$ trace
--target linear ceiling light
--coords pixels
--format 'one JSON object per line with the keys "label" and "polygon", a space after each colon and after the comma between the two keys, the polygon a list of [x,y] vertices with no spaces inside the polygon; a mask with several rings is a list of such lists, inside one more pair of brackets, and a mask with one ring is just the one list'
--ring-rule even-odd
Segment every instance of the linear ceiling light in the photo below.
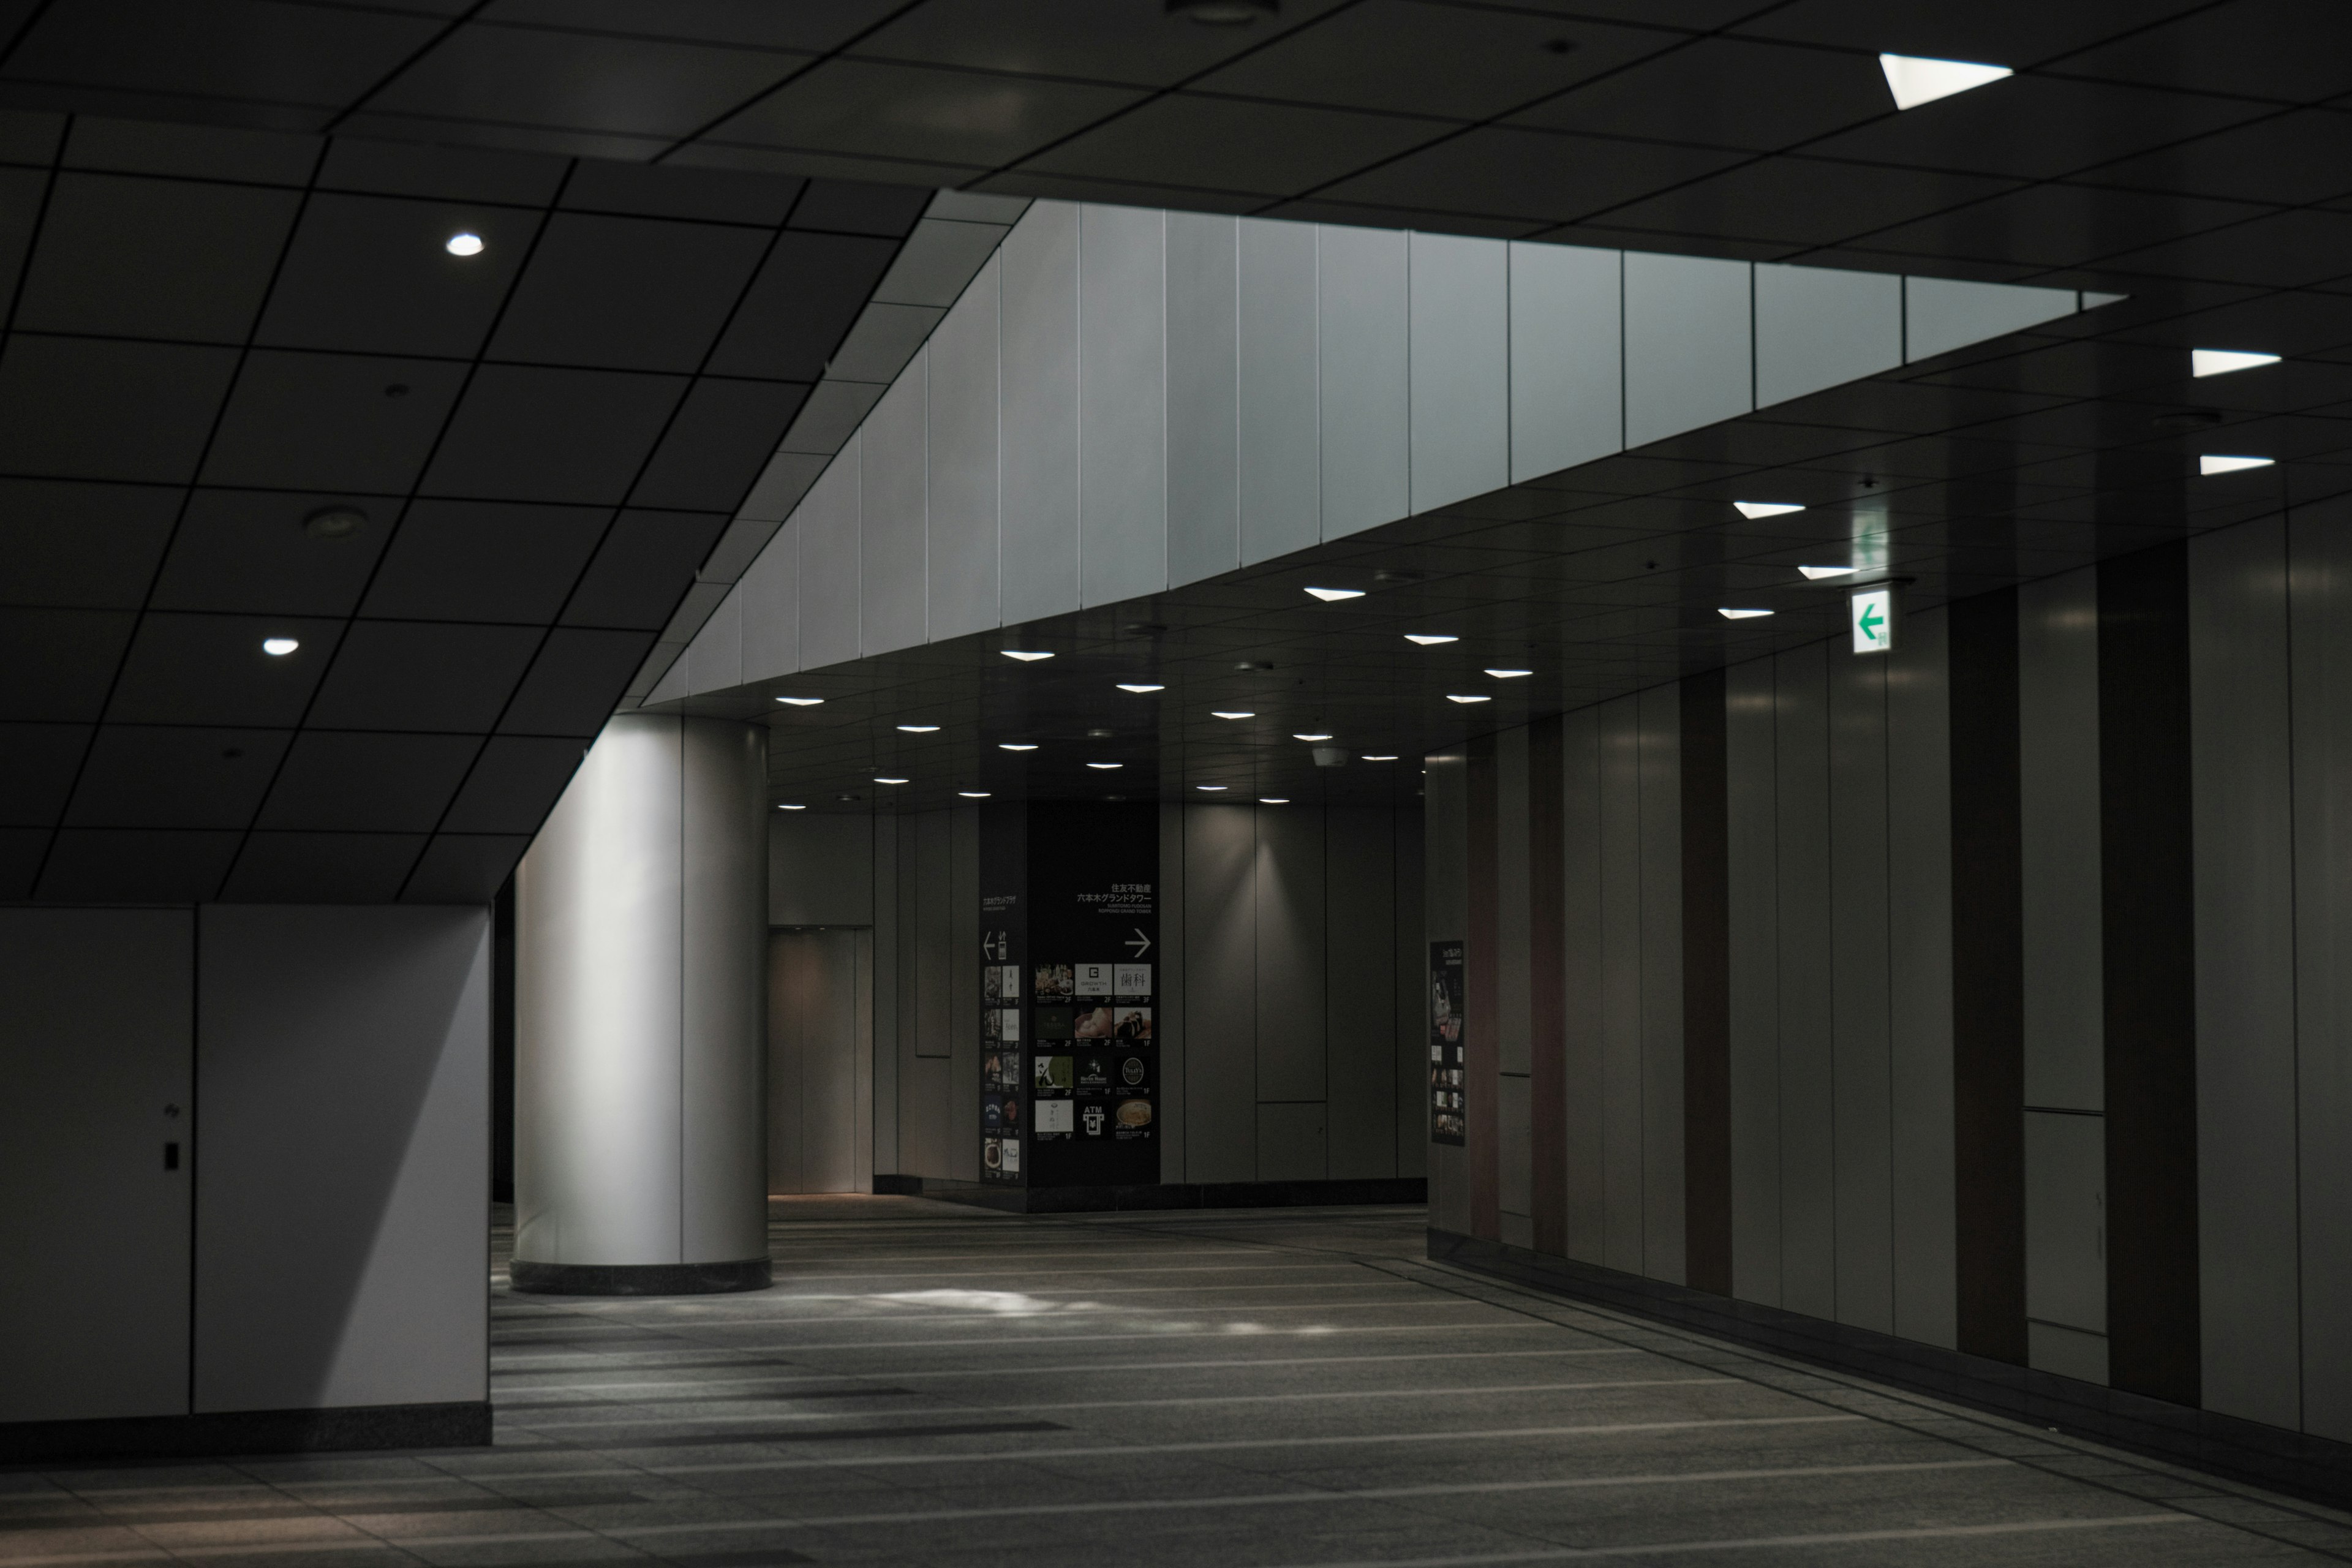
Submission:
{"label": "linear ceiling light", "polygon": [[1025,752],[1039,749],[1035,743],[1000,742],[1000,749],[1016,752]]}
{"label": "linear ceiling light", "polygon": [[1258,797],[1259,804],[1275,805],[1288,804],[1287,797]]}
{"label": "linear ceiling light", "polygon": [[1309,586],[1303,591],[1323,602],[1336,602],[1364,596],[1364,590]]}
{"label": "linear ceiling light", "polygon": [[1471,704],[1486,702],[1491,700],[1489,696],[1481,694],[1448,694],[1446,700],[1459,704]]}
{"label": "linear ceiling light", "polygon": [[1213,793],[1225,791],[1229,786],[1212,784],[1195,785],[1196,790]]}
{"label": "linear ceiling light", "polygon": [[1852,574],[1862,568],[1852,565],[1799,565],[1798,570],[1807,580],[1817,580]]}
{"label": "linear ceiling light", "polygon": [[1505,679],[1530,677],[1534,671],[1524,668],[1489,668],[1482,672],[1492,678]]}
{"label": "linear ceiling light", "polygon": [[775,700],[780,703],[798,707],[821,705],[824,700],[821,698],[806,697],[779,696]]}
{"label": "linear ceiling light", "polygon": [[2200,476],[2211,476],[2272,466],[2275,460],[2269,457],[2206,454],[2200,457],[2199,460]]}
{"label": "linear ceiling light", "polygon": [[1776,612],[1768,608],[1719,607],[1718,614],[1726,619],[1736,620],[1769,616]]}
{"label": "linear ceiling light", "polygon": [[902,777],[895,777],[875,776],[873,783],[887,785],[900,785],[909,783],[908,779]]}
{"label": "linear ceiling light", "polygon": [[1143,694],[1160,691],[1165,689],[1163,685],[1151,683],[1117,683],[1118,689],[1133,694]]}
{"label": "linear ceiling light", "polygon": [[1745,519],[1754,520],[1801,511],[1807,509],[1801,503],[1737,500],[1731,503]]}
{"label": "linear ceiling light", "polygon": [[1123,764],[1116,762],[1090,762],[1085,764],[1090,769],[1101,771],[1116,770],[1121,768]]}
{"label": "linear ceiling light", "polygon": [[990,792],[979,791],[959,791],[959,795],[961,798],[975,799],[990,798]]}
{"label": "linear ceiling light", "polygon": [[940,726],[934,724],[900,724],[896,727],[903,732],[924,734],[937,732]]}
{"label": "linear ceiling light", "polygon": [[1988,64],[1904,56],[1883,52],[1878,59],[1897,109],[1906,110],[2011,77],[2014,73],[2011,68]]}
{"label": "linear ceiling light", "polygon": [[2279,363],[2281,355],[2258,352],[2204,349],[2191,349],[2191,373],[2193,378],[2202,378],[2228,374]]}
{"label": "linear ceiling light", "polygon": [[1254,710],[1212,710],[1211,716],[1221,720],[1234,721],[1255,718]]}
{"label": "linear ceiling light", "polygon": [[786,811],[799,811],[806,809],[805,805],[801,804],[779,804],[775,809]]}
{"label": "linear ceiling light", "polygon": [[1406,640],[1421,647],[1429,647],[1453,643],[1458,640],[1457,636],[1434,634],[1404,634]]}
{"label": "linear ceiling light", "polygon": [[1024,662],[1032,662],[1052,658],[1055,656],[1051,651],[1003,649],[1000,650],[1003,657]]}
{"label": "linear ceiling light", "polygon": [[1329,741],[1332,737],[1330,733],[1319,732],[1299,732],[1294,734],[1293,738],[1298,741],[1310,742]]}
{"label": "linear ceiling light", "polygon": [[1361,760],[1368,762],[1391,762],[1399,759],[1396,754],[1373,754],[1368,753],[1363,755]]}

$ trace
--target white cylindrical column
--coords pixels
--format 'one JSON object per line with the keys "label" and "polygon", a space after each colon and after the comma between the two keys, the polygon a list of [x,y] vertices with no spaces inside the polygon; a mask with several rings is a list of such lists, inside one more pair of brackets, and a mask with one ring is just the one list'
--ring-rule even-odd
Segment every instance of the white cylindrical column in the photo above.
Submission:
{"label": "white cylindrical column", "polygon": [[610,721],[520,867],[516,888],[515,1289],[576,1294],[663,1294],[756,1289],[767,1286],[763,1003],[766,879],[765,732],[754,725],[724,720],[628,713]]}

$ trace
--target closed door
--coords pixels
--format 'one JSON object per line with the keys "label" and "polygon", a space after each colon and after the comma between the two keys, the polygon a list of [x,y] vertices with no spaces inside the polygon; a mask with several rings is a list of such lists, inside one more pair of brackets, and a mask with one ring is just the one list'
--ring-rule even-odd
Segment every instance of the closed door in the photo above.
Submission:
{"label": "closed door", "polygon": [[768,972],[769,1110],[769,1190],[775,1194],[871,1191],[871,931],[860,928],[778,930],[771,933]]}

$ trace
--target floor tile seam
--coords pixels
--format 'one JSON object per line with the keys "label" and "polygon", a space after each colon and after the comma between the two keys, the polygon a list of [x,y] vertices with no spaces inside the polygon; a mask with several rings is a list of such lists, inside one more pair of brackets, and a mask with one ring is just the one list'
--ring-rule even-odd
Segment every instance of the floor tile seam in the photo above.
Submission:
{"label": "floor tile seam", "polygon": [[[515,1401],[518,1394],[582,1393],[629,1389],[690,1389],[707,1387],[735,1387],[765,1384],[830,1380],[762,1377],[743,1379],[667,1380],[650,1382],[553,1384],[493,1393],[493,1405],[499,1408],[526,1409],[561,1407],[566,1401]],[[886,1386],[868,1390],[825,1389],[801,1394],[787,1393],[761,1396],[777,1398],[845,1397],[868,1394],[877,1397],[922,1394],[921,1390]],[[1023,1368],[971,1369],[961,1373],[913,1373],[908,1378],[1023,1374]],[[1226,1370],[1286,1365],[1316,1365],[1314,1358],[1286,1362],[1202,1363],[1202,1370]],[[673,1403],[650,1396],[641,1400],[607,1400],[570,1402],[585,1408],[588,1405]],[[1603,1352],[1576,1351],[1554,1352],[1538,1352],[1527,1354],[1639,1355],[1646,1352],[1622,1350]],[[1152,1368],[1115,1361],[1106,1366],[1129,1375]],[[1344,1366],[1366,1358],[1329,1358],[1329,1364]],[[1520,1388],[1530,1386],[1523,1384],[1497,1387]],[[1548,1384],[1538,1387],[1584,1386],[1579,1385]],[[1399,1362],[1420,1358],[1400,1357]]]}
{"label": "floor tile seam", "polygon": [[[929,1312],[919,1319],[891,1312],[825,1314],[790,1320],[798,1323],[866,1322],[887,1324],[988,1322],[1076,1317],[1087,1310],[1082,1303],[1044,1312],[947,1311]],[[1392,1301],[1265,1303],[1204,1305],[1175,1310],[1196,1315],[1217,1313],[1437,1310],[1496,1305],[1466,1297],[1457,1301],[1396,1302]],[[699,1320],[692,1326],[698,1331],[734,1327],[772,1326],[784,1320],[770,1318],[755,1320]],[[555,1341],[560,1337],[547,1334],[533,1340],[493,1330],[491,1346],[515,1348]],[[636,1325],[614,1325],[616,1338],[625,1331],[684,1338],[684,1334],[664,1334],[662,1331]],[[573,1333],[561,1338],[583,1337]]]}
{"label": "floor tile seam", "polygon": [[[968,1335],[947,1339],[856,1342],[792,1342],[747,1345],[699,1345],[681,1340],[679,1348],[697,1348],[714,1352],[767,1351],[803,1353],[830,1351],[863,1352],[925,1348],[985,1347],[999,1350],[1034,1346],[1044,1350],[1073,1342],[1105,1342],[1134,1340],[1163,1342],[1184,1338],[1230,1339],[1324,1338],[1341,1334],[1430,1333],[1433,1324],[1365,1325],[1282,1330],[1261,1335],[1238,1332],[1230,1328],[1213,1330],[1138,1331],[1089,1335],[1032,1336],[1017,1341],[995,1341],[983,1336]],[[1536,1320],[1522,1322],[1459,1323],[1438,1325],[1447,1333],[1563,1327]]]}

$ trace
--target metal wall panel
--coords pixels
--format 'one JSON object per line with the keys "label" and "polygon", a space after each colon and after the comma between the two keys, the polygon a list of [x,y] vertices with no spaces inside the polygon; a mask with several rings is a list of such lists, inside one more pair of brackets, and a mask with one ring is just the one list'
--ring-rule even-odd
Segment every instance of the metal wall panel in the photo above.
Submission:
{"label": "metal wall panel", "polygon": [[2301,1320],[2294,1220],[2297,1202],[2294,848],[2284,521],[2275,518],[2200,536],[2189,542],[2189,660],[2196,959],[2198,1173],[2202,1403],[2206,1408],[2291,1428],[2299,1423]]}
{"label": "metal wall panel", "polygon": [[2097,1114],[2031,1110],[2024,1113],[2025,1180],[2028,1197],[2026,1232],[2028,1318],[2094,1333],[2107,1330],[2105,1245],[2105,1119]]}
{"label": "metal wall panel", "polygon": [[1604,985],[1601,854],[1601,808],[1600,709],[1588,707],[1562,717],[1564,1019],[1565,1122],[1568,1254],[1580,1261],[1601,1263],[1605,1250],[1606,1226],[1602,1048]]}
{"label": "metal wall panel", "polygon": [[1885,658],[1832,655],[1829,668],[1831,911],[1837,1313],[1839,1321],[1888,1333],[1894,1331],[1894,1292],[1889,965],[1888,777]]}
{"label": "metal wall panel", "polygon": [[1185,906],[1184,805],[1168,801],[1160,805],[1158,820],[1160,927],[1157,961],[1159,967],[1155,1004],[1161,1087],[1159,1106],[1160,1179],[1166,1184],[1185,1182],[1186,1102]]}
{"label": "metal wall panel", "polygon": [[1312,225],[1243,218],[1238,234],[1238,290],[1239,482],[1241,560],[1245,565],[1316,543],[1320,536],[1318,369],[1317,340],[1317,228]]}
{"label": "metal wall panel", "polygon": [[1393,813],[1387,808],[1332,807],[1324,812],[1327,927],[1326,1037],[1328,1174],[1336,1179],[1395,1175],[1396,1056],[1394,902]]}
{"label": "metal wall panel", "polygon": [[1530,1072],[1531,986],[1529,940],[1530,903],[1528,798],[1528,729],[1522,726],[1502,731],[1496,738],[1497,788],[1497,981],[1498,1016],[1496,1021],[1499,1071],[1524,1076]]}
{"label": "metal wall panel", "polygon": [[1257,1179],[1268,1181],[1310,1181],[1325,1179],[1328,1169],[1326,1144],[1328,1131],[1326,1107],[1320,1102],[1260,1103],[1255,1109],[1255,1157]]}
{"label": "metal wall panel", "polygon": [[1780,1156],[1781,1185],[1782,1307],[1813,1316],[1836,1318],[1834,1127],[1833,965],[1830,910],[1831,888],[1827,691],[1828,645],[1816,644],[1776,657],[1776,923],[1779,954]]}
{"label": "metal wall panel", "polygon": [[873,936],[872,1028],[876,1069],[875,1171],[887,1173],[918,1172],[912,1119],[908,1108],[913,1094],[911,1041],[902,1037],[898,995],[900,963],[898,909],[898,842],[894,818],[867,816],[871,868],[867,880]]}
{"label": "metal wall panel", "polygon": [[742,599],[742,679],[754,683],[799,669],[798,539],[802,524],[795,521],[784,523],[747,570],[738,588]]}
{"label": "metal wall panel", "polygon": [[934,642],[992,628],[999,624],[1000,511],[999,417],[999,262],[993,256],[934,332],[926,350],[929,387],[929,632]]}
{"label": "metal wall panel", "polygon": [[1603,1258],[1604,1266],[1636,1273],[1642,1272],[1644,1234],[1642,1002],[1640,700],[1638,693],[1601,704],[1598,711],[1600,948],[1601,1143],[1603,1168]]}
{"label": "metal wall panel", "polygon": [[1740,1299],[1778,1306],[1780,1299],[1780,1226],[1777,810],[1776,660],[1765,658],[1732,666],[1726,670],[1727,835],[1729,919],[1729,1053],[1734,1294]]}
{"label": "metal wall panel", "polygon": [[1410,424],[1408,409],[1407,237],[1403,232],[1319,226],[1317,244],[1320,421],[1320,537],[1328,540],[1402,518],[1410,509]]}
{"label": "metal wall panel", "polygon": [[873,934],[869,929],[853,931],[853,980],[855,1005],[853,1050],[854,1094],[851,1157],[854,1192],[871,1193],[877,1164],[876,1110],[879,1102],[877,1089],[886,1076],[878,1065],[875,1049]]}
{"label": "metal wall panel", "polygon": [[1510,482],[1520,482],[1616,453],[1623,446],[1622,252],[1513,241],[1509,247],[1509,305]]}
{"label": "metal wall panel", "polygon": [[1950,747],[1947,614],[1939,607],[1911,617],[1887,667],[1887,805],[1889,960],[1895,1331],[1903,1337],[1957,1349],[1952,991]]}
{"label": "metal wall panel", "polygon": [[970,960],[980,952],[979,909],[980,826],[978,806],[966,806],[938,814],[949,819],[949,862],[948,1024],[953,1126],[960,1131],[950,1144],[950,1172],[959,1179],[977,1183],[980,1177],[980,1139],[971,1131],[980,1126],[980,1039],[981,984],[979,966]]}
{"label": "metal wall panel", "polygon": [[1001,396],[1002,615],[1006,625],[1067,612],[1079,604],[1078,513],[1078,207],[1068,204],[1039,201],[1006,237],[998,253],[1002,319]]}
{"label": "metal wall panel", "polygon": [[1760,408],[1901,366],[1903,342],[1903,281],[1900,276],[1760,263],[1755,267],[1755,402]]}
{"label": "metal wall panel", "polygon": [[[2296,877],[2296,980],[2299,1160],[2300,1300],[2306,1326],[2335,1321],[2352,1295],[2352,1184],[2343,1178],[2352,1161],[2352,532],[2344,505],[2334,503],[2291,511],[2289,528]],[[2310,1332],[2302,1347],[2303,1429],[2341,1440],[2352,1440],[2352,1334]]]}
{"label": "metal wall panel", "polygon": [[912,938],[913,1011],[918,1056],[929,1058],[951,1056],[954,1021],[950,1002],[950,972],[954,969],[951,886],[951,847],[948,813],[932,811],[900,819],[902,849],[908,847],[907,826],[913,828],[909,866],[914,894],[907,929]]}
{"label": "metal wall panel", "polygon": [[1680,739],[1680,685],[1669,684],[1640,692],[1640,897],[1643,1075],[1642,1120],[1643,1221],[1643,1272],[1652,1278],[1682,1284],[1685,1279],[1685,1144]]}
{"label": "metal wall panel", "polygon": [[1526,1075],[1505,1072],[1496,1076],[1498,1123],[1498,1185],[1502,1220],[1501,1237],[1508,1245],[1529,1247],[1532,1240],[1530,1217],[1532,1204],[1529,1079]]}
{"label": "metal wall panel", "polygon": [[1625,445],[1630,448],[1751,411],[1752,402],[1749,266],[1744,262],[1631,252],[1624,256],[1624,356]]}
{"label": "metal wall panel", "polygon": [[798,529],[799,668],[809,670],[858,658],[860,437],[855,436],[813,488],[789,527]]}
{"label": "metal wall panel", "polygon": [[1167,586],[1166,510],[1166,374],[1162,215],[1155,210],[1088,205],[1082,209],[1080,259],[1080,559],[1083,604],[1089,606],[1156,593]]}
{"label": "metal wall panel", "polygon": [[860,650],[865,658],[917,646],[925,641],[928,618],[928,401],[923,351],[919,351],[911,374],[897,382],[878,403],[861,430]]}
{"label": "metal wall panel", "polygon": [[1422,812],[1402,805],[1391,815],[1391,853],[1395,868],[1392,990],[1393,997],[1392,1072],[1394,1086],[1394,1176],[1416,1179],[1426,1175],[1428,1145],[1427,1015],[1429,1005],[1423,880],[1425,826]]}
{"label": "metal wall panel", "polygon": [[2097,604],[2095,574],[2087,568],[2022,586],[2018,590],[2020,795],[2023,901],[2024,1027],[2026,1104],[2057,1109],[2097,1110],[2104,1106],[2104,1067]]}
{"label": "metal wall panel", "polygon": [[1505,241],[1415,232],[1411,237],[1411,506],[1417,513],[1502,488],[1510,482],[1511,410],[1509,248]]}
{"label": "metal wall panel", "polygon": [[1981,283],[1921,277],[1905,278],[1905,352],[1907,363],[2073,313],[2079,307],[2080,298],[2074,290]]}
{"label": "metal wall panel", "polygon": [[1189,1180],[1199,1182],[1246,1181],[1255,1179],[1256,1024],[1256,918],[1253,874],[1256,850],[1253,807],[1209,806],[1188,809],[1184,825],[1184,939],[1186,952],[1186,1168]]}
{"label": "metal wall panel", "polygon": [[697,692],[727,688],[742,682],[741,633],[742,626],[741,587],[740,584],[730,590],[711,613],[686,653],[688,689]]}
{"label": "metal wall panel", "polygon": [[1263,1102],[1322,1102],[1326,1098],[1325,856],[1320,813],[1257,806],[1255,816],[1255,890],[1256,937],[1255,984],[1256,1096]]}
{"label": "metal wall panel", "polygon": [[[1424,943],[1418,955],[1419,1010],[1423,1030],[1428,1026],[1428,943],[1466,939],[1468,925],[1466,875],[1467,813],[1467,756],[1465,748],[1456,748],[1425,758],[1424,814]],[[1465,1148],[1425,1142],[1431,1226],[1466,1236],[1470,1226],[1468,1167]],[[1466,1026],[1479,1026],[1472,1017]]]}
{"label": "metal wall panel", "polygon": [[1171,212],[1166,217],[1165,248],[1167,361],[1167,566],[1171,584],[1190,583],[1231,570],[1239,565],[1237,220],[1229,216]]}

